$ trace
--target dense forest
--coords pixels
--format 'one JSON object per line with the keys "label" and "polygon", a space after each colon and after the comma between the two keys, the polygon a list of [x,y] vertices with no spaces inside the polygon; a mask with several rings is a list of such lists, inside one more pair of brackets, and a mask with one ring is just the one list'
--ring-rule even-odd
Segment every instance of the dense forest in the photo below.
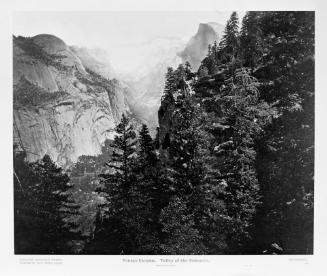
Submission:
{"label": "dense forest", "polygon": [[[314,50],[315,45],[314,12],[251,12],[246,13],[240,24],[236,11],[232,14],[226,25],[222,40],[209,46],[207,55],[195,73],[188,62],[167,70],[165,87],[159,111],[159,125],[155,138],[150,135],[148,127],[144,125],[137,129],[128,116],[124,115],[115,130],[117,134],[113,141],[106,141],[102,154],[96,157],[81,157],[71,170],[65,171],[60,168],[47,156],[37,162],[27,162],[24,150],[14,146],[15,254],[256,254],[313,254],[314,150]],[[73,178],[87,171],[94,175],[88,192],[98,199],[89,212],[82,215],[93,214],[87,222],[92,225],[90,232],[81,231],[81,213],[83,199],[76,200]]]}

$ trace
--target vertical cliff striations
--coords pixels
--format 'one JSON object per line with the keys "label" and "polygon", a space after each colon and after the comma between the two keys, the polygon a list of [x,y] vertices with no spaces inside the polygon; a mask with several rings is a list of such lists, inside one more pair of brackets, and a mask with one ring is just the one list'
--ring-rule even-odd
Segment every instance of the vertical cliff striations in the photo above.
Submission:
{"label": "vertical cliff striations", "polygon": [[[70,48],[60,39],[52,35],[42,34],[30,38],[22,37],[14,37],[13,46],[14,111],[14,143],[25,149],[29,160],[36,160],[47,154],[61,166],[66,167],[76,161],[80,155],[95,155],[100,153],[101,147],[106,139],[113,139],[115,126],[119,121],[122,113],[131,114],[126,96],[128,88],[116,79],[109,79],[109,69],[100,65],[99,70],[105,70],[106,76],[101,75],[95,66],[88,69],[86,59],[87,53],[83,49],[84,59],[80,58],[81,52]],[[88,64],[92,67],[92,60],[88,59]]]}

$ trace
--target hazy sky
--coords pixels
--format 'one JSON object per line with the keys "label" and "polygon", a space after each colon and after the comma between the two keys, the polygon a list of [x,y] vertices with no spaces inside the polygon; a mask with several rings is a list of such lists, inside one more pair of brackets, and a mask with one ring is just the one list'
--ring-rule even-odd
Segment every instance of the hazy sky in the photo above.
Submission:
{"label": "hazy sky", "polygon": [[[15,35],[32,36],[44,33],[55,35],[62,39],[69,45],[74,45],[90,47],[99,47],[105,49],[109,54],[113,64],[118,70],[127,63],[126,50],[133,54],[133,49],[147,42],[160,37],[169,37],[187,39],[196,33],[199,23],[216,22],[220,23],[224,25],[232,12],[219,12],[217,11],[199,12],[127,12],[122,12],[15,12],[13,18],[13,32]],[[241,19],[245,13],[239,13]]]}

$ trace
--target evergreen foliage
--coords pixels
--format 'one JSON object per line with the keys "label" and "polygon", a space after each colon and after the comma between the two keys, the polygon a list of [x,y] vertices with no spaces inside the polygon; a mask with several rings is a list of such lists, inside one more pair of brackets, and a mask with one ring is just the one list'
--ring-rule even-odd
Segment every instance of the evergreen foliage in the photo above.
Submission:
{"label": "evergreen foliage", "polygon": [[261,12],[250,11],[252,12],[247,12],[242,21],[242,25],[240,33],[240,47],[239,54],[241,61],[242,59],[243,66],[253,68],[257,66],[264,53],[264,40],[262,36],[262,31],[260,27],[260,17],[263,13]]}
{"label": "evergreen foliage", "polygon": [[263,99],[277,108],[278,114],[266,131],[265,135],[258,145],[259,156],[257,169],[262,188],[263,204],[258,217],[257,236],[264,238],[258,240],[259,247],[265,247],[274,242],[281,246],[286,254],[307,254],[313,252],[313,220],[314,134],[314,12],[286,12],[280,13],[276,12],[270,13],[266,12],[260,18],[261,32],[267,46],[265,50],[266,54],[255,73],[262,83],[261,94]]}
{"label": "evergreen foliage", "polygon": [[[110,254],[154,254],[159,246],[155,246],[158,242],[154,232],[152,232],[154,228],[152,200],[151,196],[152,190],[148,182],[151,181],[151,173],[147,169],[153,157],[152,152],[152,138],[149,136],[147,127],[143,126],[140,135],[140,139],[141,143],[139,160],[137,160],[136,138],[136,134],[127,116],[123,115],[120,123],[116,128],[117,135],[111,145],[113,151],[110,162],[106,163],[110,170],[106,173],[101,175],[101,183],[102,187],[99,190],[100,194],[106,198],[106,203],[102,206],[104,211],[99,213],[100,218],[96,219],[96,228],[94,238],[87,247],[86,252],[90,254],[97,254],[101,253]],[[94,245],[102,243],[100,247]]]}
{"label": "evergreen foliage", "polygon": [[167,237],[164,243],[160,244],[163,254],[180,255],[197,255],[205,253],[204,247],[201,243],[201,237],[198,230],[195,227],[194,217],[192,213],[189,212],[185,203],[181,199],[177,197],[173,197],[170,202],[168,206],[163,209],[160,217],[160,221],[162,225],[162,231]]}
{"label": "evergreen foliage", "polygon": [[228,62],[232,60],[237,56],[239,48],[239,23],[238,16],[236,12],[233,12],[230,18],[227,22],[224,32],[223,36],[219,44],[219,47],[221,51],[221,58],[223,62]]}
{"label": "evergreen foliage", "polygon": [[49,156],[45,155],[42,160],[32,163],[27,163],[24,159],[26,155],[22,152],[14,152],[14,194],[15,206],[14,210],[15,214],[15,254],[67,254],[72,253],[69,244],[72,240],[80,238],[79,234],[73,231],[77,226],[72,223],[68,222],[67,219],[77,214],[78,207],[70,198],[69,192],[71,188],[68,176],[62,172],[62,169],[57,167],[52,161]]}
{"label": "evergreen foliage", "polygon": [[175,80],[174,71],[172,67],[169,67],[167,68],[166,79],[164,91],[164,97],[166,97],[171,96],[173,91],[174,91],[176,83]]}
{"label": "evergreen foliage", "polygon": [[[240,34],[237,15],[234,11],[227,23],[222,40],[209,45],[207,55],[202,62],[198,72],[193,73],[189,63],[179,65],[175,70],[171,67],[167,69],[165,86],[159,110],[159,124],[156,137],[152,138],[146,125],[142,125],[137,135],[128,117],[124,114],[115,130],[117,134],[112,142],[107,142],[103,149],[107,153],[98,158],[82,157],[72,171],[77,174],[90,170],[98,172],[99,185],[96,195],[104,201],[97,208],[93,237],[89,238],[84,250],[86,254],[298,254],[313,254],[314,146],[314,12],[247,12],[243,19]],[[16,251],[34,253],[44,252],[51,253],[65,252],[64,244],[57,242],[71,235],[63,221],[65,215],[74,214],[74,207],[66,193],[69,189],[69,178],[46,157],[36,163],[25,163],[23,155],[15,154],[15,229],[25,229],[16,233]],[[108,81],[89,70],[91,81],[109,85]],[[33,245],[24,243],[27,233],[32,237]],[[45,221],[45,213],[50,219]],[[100,168],[104,162],[106,167]]]}

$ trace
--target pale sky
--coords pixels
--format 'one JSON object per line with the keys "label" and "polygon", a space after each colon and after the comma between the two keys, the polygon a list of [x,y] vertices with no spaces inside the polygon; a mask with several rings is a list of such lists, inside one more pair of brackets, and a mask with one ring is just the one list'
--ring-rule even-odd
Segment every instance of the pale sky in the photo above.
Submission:
{"label": "pale sky", "polygon": [[[191,12],[187,11],[183,12],[127,12],[122,12],[16,12],[13,16],[13,31],[14,35],[32,36],[43,33],[52,34],[62,39],[69,45],[73,45],[89,47],[97,47],[105,49],[108,53],[114,67],[119,70],[128,63],[130,56],[134,54],[133,51],[141,45],[157,38],[180,38],[186,40],[193,36],[197,31],[199,23],[216,22],[225,25],[227,20],[232,12],[207,11]],[[240,21],[245,12],[239,12]],[[135,51],[135,56],[139,53]]]}

